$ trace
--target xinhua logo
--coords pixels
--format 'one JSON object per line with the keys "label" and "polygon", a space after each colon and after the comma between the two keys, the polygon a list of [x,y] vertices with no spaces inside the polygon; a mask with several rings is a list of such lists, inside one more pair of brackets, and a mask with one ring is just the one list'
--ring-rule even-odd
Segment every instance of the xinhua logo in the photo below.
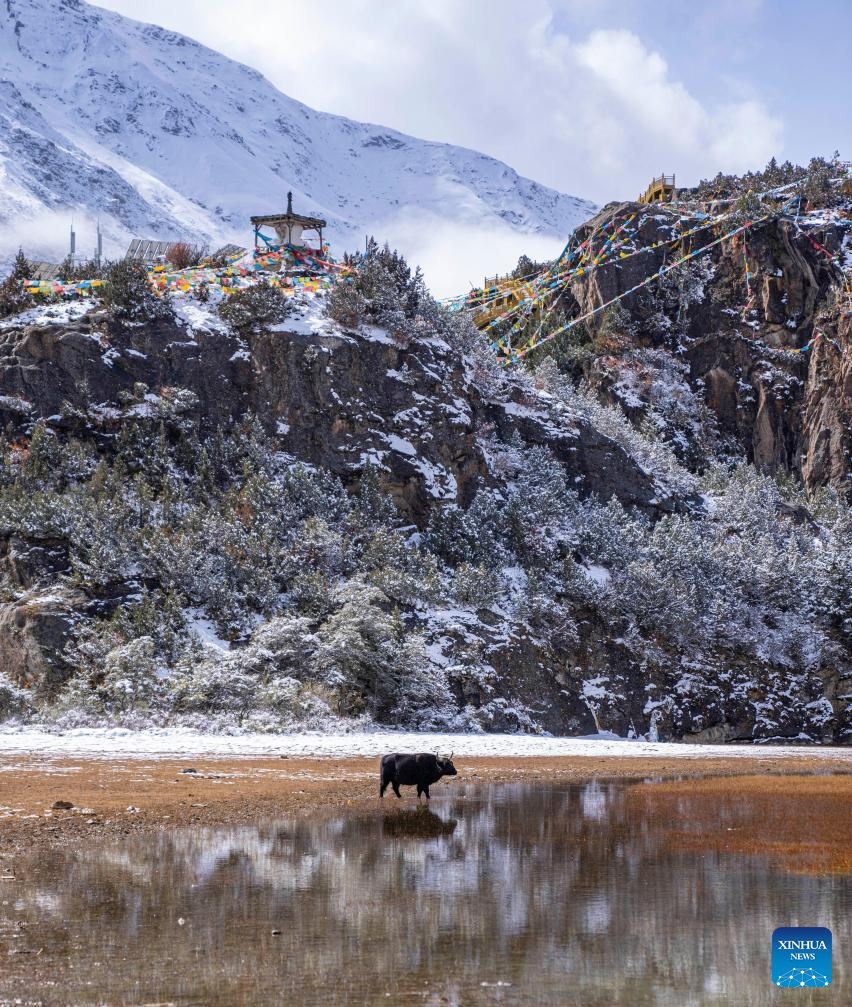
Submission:
{"label": "xinhua logo", "polygon": [[832,978],[832,933],[827,927],[780,927],[774,931],[772,939],[772,978],[775,985],[781,987],[824,987],[830,985]]}

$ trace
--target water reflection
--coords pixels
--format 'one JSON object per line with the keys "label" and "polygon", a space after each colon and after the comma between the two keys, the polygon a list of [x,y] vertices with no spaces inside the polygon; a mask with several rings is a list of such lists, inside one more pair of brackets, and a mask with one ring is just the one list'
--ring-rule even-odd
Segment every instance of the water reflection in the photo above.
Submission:
{"label": "water reflection", "polygon": [[[621,786],[592,785],[569,787],[462,788],[422,809],[382,807],[344,819],[283,821],[255,828],[183,830],[19,862],[13,898],[0,907],[0,997],[42,998],[46,1003],[353,1004],[675,1005],[682,1007],[776,1004],[784,996],[769,983],[770,937],[776,925],[828,925],[838,949],[850,947],[850,879],[787,876],[759,858],[669,849],[660,824],[638,813]],[[796,991],[798,1005],[851,1003],[852,986],[837,951],[834,984],[828,990]],[[42,955],[10,954],[43,947]]]}
{"label": "water reflection", "polygon": [[389,837],[406,837],[418,839],[432,839],[442,836],[452,835],[459,822],[453,818],[444,819],[428,809],[424,804],[414,810],[402,810],[384,814],[382,818],[383,835]]}

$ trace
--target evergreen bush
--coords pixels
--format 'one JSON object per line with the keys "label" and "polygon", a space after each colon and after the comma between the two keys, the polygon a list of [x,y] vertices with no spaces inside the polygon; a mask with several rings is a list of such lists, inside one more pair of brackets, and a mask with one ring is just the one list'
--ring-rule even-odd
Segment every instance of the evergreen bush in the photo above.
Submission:
{"label": "evergreen bush", "polygon": [[241,334],[260,329],[283,322],[292,312],[292,305],[279,288],[264,282],[228,295],[219,305],[218,310],[219,317],[234,331]]}
{"label": "evergreen bush", "polygon": [[32,279],[32,265],[27,259],[22,250],[19,249],[14,261],[11,273],[0,285],[0,318],[7,317],[21,312],[33,306],[35,302],[32,296],[24,292],[22,284],[24,280]]}
{"label": "evergreen bush", "polygon": [[105,272],[106,285],[101,288],[101,297],[104,305],[116,319],[131,322],[142,322],[162,317],[169,317],[172,313],[171,305],[168,297],[158,297],[149,283],[147,267],[142,263],[131,260],[121,260],[110,265]]}

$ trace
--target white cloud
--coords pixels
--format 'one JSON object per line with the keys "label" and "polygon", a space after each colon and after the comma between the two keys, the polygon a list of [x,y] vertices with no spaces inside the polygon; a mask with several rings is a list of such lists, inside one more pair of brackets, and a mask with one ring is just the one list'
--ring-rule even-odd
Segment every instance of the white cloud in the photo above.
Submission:
{"label": "white cloud", "polygon": [[[570,35],[563,26],[572,19],[567,0],[528,0],[522,7],[514,0],[428,0],[399,0],[381,5],[367,0],[327,0],[319,6],[286,1],[241,0],[238,18],[225,0],[149,0],[143,16],[184,33],[260,69],[284,92],[320,109],[390,126],[427,138],[463,144],[499,157],[523,173],[562,190],[601,201],[635,195],[651,175],[673,170],[684,183],[722,171],[759,167],[774,154],[781,154],[781,121],[751,92],[719,104],[692,92],[673,76],[664,54],[651,49],[635,31],[594,27],[595,8],[584,7],[583,30]],[[139,9],[135,0],[101,0],[103,5],[134,17]]]}
{"label": "white cloud", "polygon": [[645,147],[650,142],[663,151],[663,158],[699,168],[702,173],[713,174],[716,169],[739,170],[761,166],[780,146],[782,124],[757,101],[749,100],[726,104],[716,109],[706,108],[678,82],[670,79],[667,64],[660,54],[649,51],[634,33],[616,30],[598,30],[575,48],[578,61],[609,94],[613,102],[608,115],[621,123],[622,146],[625,150],[641,148],[644,133]]}
{"label": "white cloud", "polygon": [[492,226],[456,225],[446,219],[417,209],[408,209],[376,223],[370,230],[392,246],[404,249],[408,262],[420,265],[432,293],[438,298],[463,293],[467,285],[479,286],[487,275],[503,274],[513,269],[522,253],[540,261],[554,257],[562,248],[563,240],[539,235],[520,235],[507,225],[495,222]]}
{"label": "white cloud", "polygon": [[577,62],[591,74],[591,81],[599,83],[603,89],[602,97],[609,93],[614,101],[611,114],[652,132],[657,141],[689,146],[695,142],[705,115],[699,102],[688,93],[682,84],[669,80],[667,63],[660,54],[648,51],[636,34],[621,30],[597,30],[575,48]]}
{"label": "white cloud", "polygon": [[711,153],[713,159],[723,164],[733,163],[739,169],[762,165],[767,159],[766,152],[779,150],[782,127],[779,121],[766,113],[765,107],[758,101],[743,101],[736,104],[725,105],[716,110]]}

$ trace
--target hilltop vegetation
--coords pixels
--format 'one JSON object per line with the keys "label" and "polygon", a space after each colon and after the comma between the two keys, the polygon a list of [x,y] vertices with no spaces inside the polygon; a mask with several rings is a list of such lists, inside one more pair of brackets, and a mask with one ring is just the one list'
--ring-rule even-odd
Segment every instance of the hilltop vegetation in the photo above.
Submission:
{"label": "hilltop vegetation", "polygon": [[[850,733],[848,701],[852,634],[852,527],[844,474],[819,473],[786,439],[805,436],[810,414],[828,419],[848,340],[848,320],[832,295],[831,269],[768,225],[748,252],[776,282],[791,329],[770,296],[746,319],[731,310],[742,260],[724,251],[604,316],[578,343],[558,344],[507,371],[464,315],[443,310],[401,256],[374,244],[350,261],[355,275],[325,298],[282,298],[275,288],[247,290],[224,304],[155,300],[132,270],[78,322],[25,314],[2,323],[5,435],[0,443],[0,652],[7,670],[0,689],[1,715],[58,724],[168,724],[271,730],[341,722],[464,729],[634,733],[666,738],[844,740]],[[770,348],[778,333],[808,340],[817,319],[831,340],[821,358]],[[572,289],[578,304],[609,296],[601,277]],[[819,232],[823,243],[846,241],[844,226],[828,221]],[[764,415],[773,396],[783,404],[766,432]]]}

